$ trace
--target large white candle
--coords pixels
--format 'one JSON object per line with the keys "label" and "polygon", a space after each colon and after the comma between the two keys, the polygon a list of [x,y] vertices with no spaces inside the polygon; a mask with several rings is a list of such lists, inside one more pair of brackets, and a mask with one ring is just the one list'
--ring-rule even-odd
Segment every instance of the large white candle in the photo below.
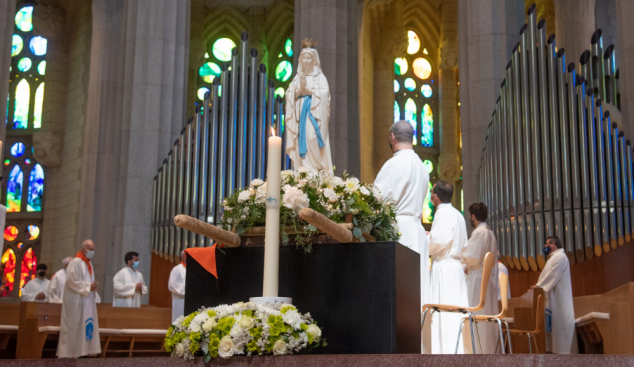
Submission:
{"label": "large white candle", "polygon": [[268,141],[269,148],[268,153],[266,214],[265,241],[264,275],[263,282],[263,297],[278,297],[279,259],[279,229],[280,207],[281,150],[282,145],[282,141],[281,137],[275,136],[275,131],[271,129],[273,134]]}

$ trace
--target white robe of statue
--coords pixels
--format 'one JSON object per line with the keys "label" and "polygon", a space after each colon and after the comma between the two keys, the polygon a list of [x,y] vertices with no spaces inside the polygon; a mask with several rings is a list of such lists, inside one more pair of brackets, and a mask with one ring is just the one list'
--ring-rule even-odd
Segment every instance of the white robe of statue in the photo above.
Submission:
{"label": "white robe of statue", "polygon": [[[431,230],[428,236],[429,250],[432,262],[431,269],[432,304],[446,304],[460,306],[468,306],[468,296],[463,267],[460,261],[462,249],[466,245],[467,239],[466,225],[463,215],[449,203],[438,204]],[[434,313],[431,326],[431,353],[436,354],[454,354],[461,320],[464,315],[448,313]],[[463,343],[460,339],[458,353],[463,353]],[[428,344],[425,343],[425,353],[429,353]]]}
{"label": "white robe of statue", "polygon": [[429,250],[425,230],[422,224],[422,217],[423,203],[428,191],[429,175],[428,171],[417,154],[411,149],[405,149],[394,153],[393,157],[386,162],[378,174],[374,184],[384,196],[393,200],[396,206],[396,217],[401,235],[399,242],[420,254],[421,307],[425,304],[431,303],[430,271],[429,262]]}
{"label": "white robe of statue", "polygon": [[[499,260],[497,264],[498,270],[498,276],[503,273],[503,274],[509,275],[507,267],[501,262]],[[511,297],[510,282],[509,280],[508,286],[508,290],[507,292],[509,300]],[[499,293],[498,295],[498,300],[502,299],[501,298],[501,296]]]}
{"label": "white robe of statue", "polygon": [[46,296],[50,282],[47,278],[41,279],[36,277],[32,279],[22,288],[21,301],[24,302],[34,302],[47,303],[47,297],[41,300],[36,300],[36,296],[40,293],[42,293]]}
{"label": "white robe of statue", "polygon": [[56,303],[61,304],[63,300],[63,296],[66,279],[66,269],[62,268],[55,273],[52,278],[49,285],[47,293],[48,297],[48,303]]}
{"label": "white robe of statue", "polygon": [[546,325],[546,340],[547,350],[557,354],[578,354],[578,348],[574,312],[573,297],[571,284],[570,265],[564,249],[558,249],[549,255],[548,259],[544,268],[541,273],[536,286],[543,289],[546,299],[545,321]]}
{"label": "white robe of statue", "polygon": [[[469,303],[469,307],[474,307],[478,305],[480,301],[480,294],[483,271],[484,260],[487,253],[491,252],[496,260],[498,255],[497,244],[494,233],[490,229],[484,221],[476,227],[466,245],[463,249],[461,262],[467,267],[467,284]],[[499,293],[498,268],[494,262],[489,280],[485,301],[485,307],[480,311],[474,313],[478,315],[495,315],[499,314],[499,307],[498,303]],[[479,323],[478,330],[483,354],[495,354],[499,333],[497,324],[491,323]],[[465,327],[465,340],[470,340],[470,334]],[[468,353],[472,352],[471,346],[465,345],[465,352]],[[477,343],[476,350],[479,351]]]}
{"label": "white robe of statue", "polygon": [[186,278],[186,270],[185,266],[181,263],[173,268],[170,274],[168,284],[168,288],[172,295],[172,320],[176,320],[180,316],[184,315],[185,284]]}
{"label": "white robe of statue", "polygon": [[[141,307],[141,296],[148,293],[148,289],[144,282],[141,272],[129,267],[123,267],[115,276],[113,280],[113,289],[114,293],[113,298],[113,307]],[[142,283],[142,291],[140,292],[136,291],[136,283]]]}
{"label": "white robe of statue", "polygon": [[[330,94],[328,82],[322,71],[318,52],[313,48],[304,48],[300,54],[298,64],[298,72],[293,79],[286,92],[286,109],[285,118],[286,140],[286,152],[289,156],[295,170],[302,167],[315,171],[323,170],[332,172],[333,168],[329,140]],[[308,114],[306,114],[305,122],[301,122],[302,109],[307,100],[306,96],[310,96],[311,102],[309,113],[314,117],[323,143],[321,148],[317,131]],[[300,154],[300,139],[306,139],[306,151],[303,158]],[[301,129],[302,124],[305,124],[305,130]],[[305,87],[301,86],[305,80]]]}
{"label": "white robe of statue", "polygon": [[91,284],[94,280],[94,274],[90,273],[85,262],[79,258],[74,258],[69,264],[67,268],[65,287],[63,298],[60,328],[60,333],[57,354],[58,358],[74,358],[101,353],[101,348],[97,310],[95,300],[95,292],[90,290]]}

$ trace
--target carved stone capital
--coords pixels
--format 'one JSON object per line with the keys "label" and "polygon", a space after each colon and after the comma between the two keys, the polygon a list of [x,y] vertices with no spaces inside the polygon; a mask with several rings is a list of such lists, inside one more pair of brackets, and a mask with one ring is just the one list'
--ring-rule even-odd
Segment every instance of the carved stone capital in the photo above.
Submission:
{"label": "carved stone capital", "polygon": [[446,37],[441,40],[439,50],[440,48],[439,57],[439,69],[450,69],[454,68],[458,66],[458,47],[457,40],[450,38]]}
{"label": "carved stone capital", "polygon": [[33,137],[34,157],[39,163],[49,167],[56,167],[61,165],[61,155],[62,141],[59,134],[43,131],[34,133]]}
{"label": "carved stone capital", "polygon": [[454,153],[444,153],[439,156],[439,175],[441,179],[451,182],[455,181],[459,179],[461,175],[461,167],[460,158],[458,154]]}
{"label": "carved stone capital", "polygon": [[55,6],[41,4],[34,7],[33,16],[33,31],[35,35],[39,35],[49,40],[55,40],[61,38],[63,34],[65,19],[65,14],[63,10]]}

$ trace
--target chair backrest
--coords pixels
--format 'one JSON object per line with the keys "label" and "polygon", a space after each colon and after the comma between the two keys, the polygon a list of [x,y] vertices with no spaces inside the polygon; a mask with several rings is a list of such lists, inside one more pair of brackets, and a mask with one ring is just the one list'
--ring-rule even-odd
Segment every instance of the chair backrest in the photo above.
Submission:
{"label": "chair backrest", "polygon": [[482,275],[480,291],[480,300],[478,306],[474,309],[479,310],[484,308],[488,286],[493,266],[495,262],[495,256],[492,252],[487,252],[485,256],[484,262],[483,264]]}
{"label": "chair backrest", "polygon": [[545,300],[545,297],[542,295],[538,296],[537,305],[535,312],[536,312],[536,327],[534,332],[532,333],[536,334],[539,333],[544,325]]}
{"label": "chair backrest", "polygon": [[505,318],[508,310],[508,275],[504,273],[499,273],[499,277],[500,301],[502,306],[500,311],[499,318]]}

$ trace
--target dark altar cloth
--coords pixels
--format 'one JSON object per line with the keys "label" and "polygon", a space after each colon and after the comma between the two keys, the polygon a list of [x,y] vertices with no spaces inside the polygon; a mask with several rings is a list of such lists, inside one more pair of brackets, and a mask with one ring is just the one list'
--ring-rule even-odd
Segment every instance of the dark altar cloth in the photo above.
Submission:
{"label": "dark altar cloth", "polygon": [[[323,330],[321,336],[327,339],[328,346],[314,349],[312,353],[335,354],[365,354],[420,353],[421,336],[420,331],[421,310],[420,299],[420,257],[418,253],[395,242],[370,243],[338,244],[314,244],[312,253],[306,254],[303,250],[290,246],[280,246],[279,296],[293,298],[293,303],[301,313],[309,312]],[[203,306],[208,307],[239,302],[248,302],[250,297],[258,297],[262,295],[264,247],[216,248],[216,260],[219,279],[215,278],[191,257],[188,258],[186,281],[185,315],[194,312]]]}

